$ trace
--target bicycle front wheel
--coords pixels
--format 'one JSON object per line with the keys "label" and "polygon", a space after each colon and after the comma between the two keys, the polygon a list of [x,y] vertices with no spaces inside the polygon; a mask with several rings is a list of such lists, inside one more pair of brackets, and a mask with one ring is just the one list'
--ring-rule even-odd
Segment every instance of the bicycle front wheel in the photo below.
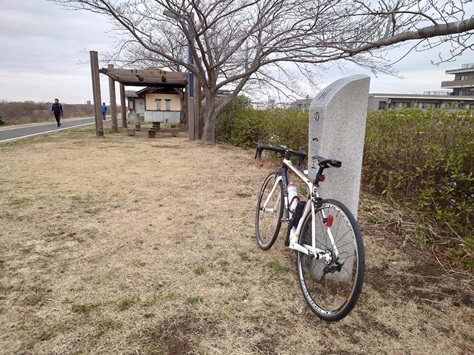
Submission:
{"label": "bicycle front wheel", "polygon": [[279,172],[273,172],[266,177],[259,194],[256,212],[256,217],[255,226],[257,243],[262,250],[267,250],[272,247],[279,233],[281,225],[281,220],[283,215],[284,203],[282,185],[281,180],[276,180],[279,176]]}
{"label": "bicycle front wheel", "polygon": [[[315,247],[322,250],[331,257],[331,261],[318,260],[312,256],[307,255],[301,252],[297,251],[297,268],[300,285],[307,303],[313,312],[322,319],[329,321],[336,321],[345,317],[354,307],[361,292],[364,275],[364,266],[365,262],[362,238],[357,222],[348,208],[339,201],[327,199],[321,201],[321,205],[315,210]],[[307,247],[312,245],[312,218],[311,213],[305,219],[299,238],[299,243]]]}

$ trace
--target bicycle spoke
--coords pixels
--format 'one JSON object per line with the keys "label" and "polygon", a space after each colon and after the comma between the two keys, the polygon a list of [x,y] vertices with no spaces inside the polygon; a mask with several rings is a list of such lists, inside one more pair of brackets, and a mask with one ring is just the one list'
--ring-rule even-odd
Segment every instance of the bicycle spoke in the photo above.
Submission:
{"label": "bicycle spoke", "polygon": [[[312,311],[324,320],[338,320],[346,316],[354,306],[358,298],[362,285],[364,260],[361,237],[355,220],[347,209],[339,202],[332,200],[323,200],[321,208],[315,213],[316,234],[315,247],[331,254],[333,259],[329,265],[322,260],[317,260],[313,257],[300,252],[298,254],[298,273],[302,290],[306,300]],[[311,216],[308,217],[303,226],[300,236],[300,242],[310,246],[312,242],[311,223]],[[331,216],[332,225],[327,227],[327,216]]]}

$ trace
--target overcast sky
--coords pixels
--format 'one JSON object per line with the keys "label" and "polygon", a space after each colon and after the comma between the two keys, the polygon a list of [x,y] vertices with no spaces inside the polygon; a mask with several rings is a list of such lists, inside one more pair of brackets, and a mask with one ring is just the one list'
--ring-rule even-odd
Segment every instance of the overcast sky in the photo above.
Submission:
{"label": "overcast sky", "polygon": [[[93,99],[89,58],[89,51],[94,50],[100,53],[113,50],[114,41],[110,37],[108,33],[112,27],[104,17],[87,11],[65,11],[55,4],[45,0],[1,0],[0,21],[0,100],[50,102],[57,97],[64,103],[85,103]],[[472,50],[453,63],[446,63],[439,66],[432,66],[430,60],[437,56],[439,50],[428,52],[411,54],[395,67],[405,79],[400,79],[386,75],[375,76],[361,69],[354,70],[349,74],[367,74],[371,76],[370,92],[415,93],[441,90],[441,81],[452,80],[454,76],[445,74],[445,70],[459,68],[462,64],[474,62],[474,54]],[[102,101],[109,102],[108,85],[107,77],[101,74],[101,87]],[[331,72],[324,80],[322,87],[346,75],[339,72]],[[311,97],[317,93],[307,93]]]}

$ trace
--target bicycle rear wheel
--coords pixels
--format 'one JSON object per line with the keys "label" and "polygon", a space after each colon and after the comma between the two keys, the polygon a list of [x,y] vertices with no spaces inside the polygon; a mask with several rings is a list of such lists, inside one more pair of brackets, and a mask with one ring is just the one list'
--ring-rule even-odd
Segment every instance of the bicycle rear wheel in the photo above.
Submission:
{"label": "bicycle rear wheel", "polygon": [[[297,252],[297,268],[300,285],[307,304],[316,315],[322,319],[329,321],[336,321],[342,319],[353,309],[360,295],[363,283],[365,259],[362,238],[357,222],[347,207],[337,200],[322,200],[321,205],[315,212],[315,229],[316,243],[315,247],[331,253],[333,259],[329,264],[301,252]],[[312,245],[312,218],[311,213],[305,218],[298,242],[302,245]],[[340,256],[335,258],[336,249]],[[330,234],[332,234],[334,245],[331,241]]]}
{"label": "bicycle rear wheel", "polygon": [[279,172],[273,172],[266,177],[259,194],[256,212],[256,219],[255,223],[257,243],[262,250],[267,250],[272,247],[278,235],[280,230],[284,207],[284,203],[282,185],[281,181],[276,182],[279,175]]}

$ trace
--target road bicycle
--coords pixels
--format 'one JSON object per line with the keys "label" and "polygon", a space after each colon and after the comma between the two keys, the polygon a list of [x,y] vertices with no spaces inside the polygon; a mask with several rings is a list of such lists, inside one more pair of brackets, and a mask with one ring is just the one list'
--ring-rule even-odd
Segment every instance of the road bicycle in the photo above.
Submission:
{"label": "road bicycle", "polygon": [[[256,237],[259,247],[263,250],[269,250],[274,244],[279,234],[282,223],[289,224],[284,246],[296,251],[296,264],[300,287],[307,303],[312,311],[320,318],[327,321],[337,321],[348,315],[355,305],[361,292],[364,275],[364,251],[361,233],[355,218],[348,208],[342,203],[333,199],[322,199],[318,192],[319,184],[325,180],[323,173],[327,168],[338,168],[343,164],[339,161],[318,156],[312,156],[313,163],[318,166],[314,180],[310,180],[303,164],[307,155],[301,147],[297,152],[283,145],[278,147],[266,146],[259,140],[255,156],[259,165],[263,166],[262,153],[265,149],[283,155],[281,170],[270,173],[264,181],[259,194],[256,212]],[[293,173],[301,183],[299,194],[293,197],[289,192],[289,172]],[[291,162],[293,155],[299,159],[298,167]],[[307,200],[298,201],[300,195]]]}

